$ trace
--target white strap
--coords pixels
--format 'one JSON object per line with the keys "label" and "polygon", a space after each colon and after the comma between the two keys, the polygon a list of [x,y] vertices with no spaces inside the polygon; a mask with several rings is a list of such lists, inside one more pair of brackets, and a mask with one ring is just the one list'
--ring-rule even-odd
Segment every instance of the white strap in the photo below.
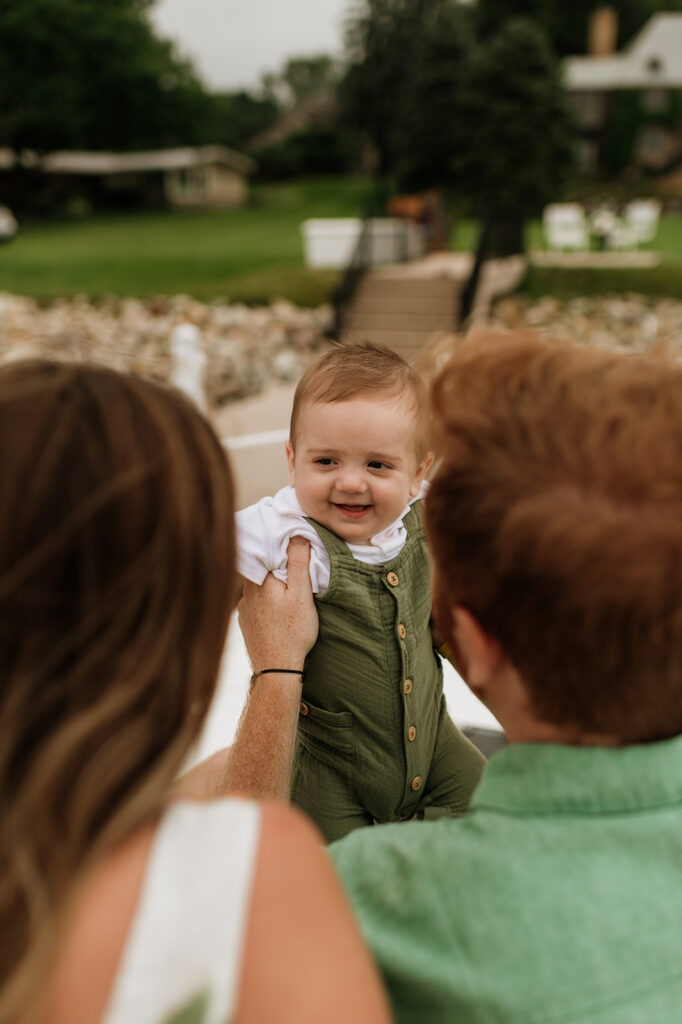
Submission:
{"label": "white strap", "polygon": [[254,802],[232,799],[207,803],[173,803],[165,814],[153,846],[139,903],[129,934],[103,1024],[159,1024],[203,993],[208,991],[208,1009],[202,1024],[226,1024],[235,1010],[243,944],[260,823],[260,810]]}

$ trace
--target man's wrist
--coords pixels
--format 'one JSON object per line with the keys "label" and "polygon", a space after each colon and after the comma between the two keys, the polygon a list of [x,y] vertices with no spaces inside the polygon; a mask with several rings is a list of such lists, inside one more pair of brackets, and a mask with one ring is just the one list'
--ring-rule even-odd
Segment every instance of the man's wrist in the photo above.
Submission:
{"label": "man's wrist", "polygon": [[266,676],[279,676],[297,678],[301,686],[305,679],[305,671],[301,669],[282,668],[266,667],[253,672],[250,681],[252,686],[257,679]]}

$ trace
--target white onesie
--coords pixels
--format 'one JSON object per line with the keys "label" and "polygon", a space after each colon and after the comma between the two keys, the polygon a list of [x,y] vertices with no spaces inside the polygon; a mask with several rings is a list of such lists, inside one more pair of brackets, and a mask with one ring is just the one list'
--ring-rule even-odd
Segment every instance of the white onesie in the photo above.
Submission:
{"label": "white onesie", "polygon": [[[286,582],[287,547],[292,536],[303,536],[311,543],[310,575],[314,593],[323,593],[329,585],[330,565],[326,549],[314,527],[307,521],[293,487],[287,486],[278,491],[273,497],[267,497],[236,513],[238,571],[242,576],[260,585],[270,571],[281,581]],[[403,520],[415,498],[406,505],[398,519],[370,540],[369,544],[347,544],[348,548],[355,558],[368,564],[377,565],[389,562],[398,555],[404,546],[407,536]],[[428,486],[424,481],[418,498],[422,498]]]}

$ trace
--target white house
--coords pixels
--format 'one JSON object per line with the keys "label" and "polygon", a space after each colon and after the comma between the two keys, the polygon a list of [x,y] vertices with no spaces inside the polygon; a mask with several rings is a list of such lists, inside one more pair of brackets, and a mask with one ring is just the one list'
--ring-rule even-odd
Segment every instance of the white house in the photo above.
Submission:
{"label": "white house", "polygon": [[165,204],[176,207],[199,206],[241,206],[247,199],[248,177],[255,169],[255,162],[249,157],[223,146],[211,145],[123,153],[117,152],[60,151],[48,154],[40,162],[40,169],[45,175],[57,180],[99,181],[101,189],[109,193],[137,191],[162,200]]}
{"label": "white house", "polygon": [[95,204],[102,203],[181,207],[211,207],[244,205],[248,195],[248,176],[255,171],[256,163],[249,157],[223,146],[209,145],[133,152],[83,151],[55,151],[43,156],[28,150],[18,154],[7,148],[0,149],[0,190],[3,194],[17,169],[30,170],[33,176],[33,187],[58,201],[66,197],[79,196]]}
{"label": "white house", "polygon": [[682,155],[682,124],[680,117],[682,90],[682,13],[660,13],[653,16],[642,29],[621,52],[604,55],[579,56],[566,58],[563,65],[564,80],[581,135],[580,164],[585,171],[596,171],[601,164],[604,133],[615,108],[617,94],[625,90],[637,90],[639,122],[634,143],[634,160],[639,166],[653,170],[662,169]]}

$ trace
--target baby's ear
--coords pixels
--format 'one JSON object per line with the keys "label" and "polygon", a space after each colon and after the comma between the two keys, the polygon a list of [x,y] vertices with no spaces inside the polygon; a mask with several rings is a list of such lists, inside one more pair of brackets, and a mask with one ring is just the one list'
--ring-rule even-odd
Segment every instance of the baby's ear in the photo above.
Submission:
{"label": "baby's ear", "polygon": [[293,446],[290,439],[285,442],[285,448],[289,473],[289,482],[290,486],[294,486],[295,470],[295,459]]}
{"label": "baby's ear", "polygon": [[418,497],[424,479],[434,460],[434,453],[429,450],[417,468],[409,493],[411,497]]}

